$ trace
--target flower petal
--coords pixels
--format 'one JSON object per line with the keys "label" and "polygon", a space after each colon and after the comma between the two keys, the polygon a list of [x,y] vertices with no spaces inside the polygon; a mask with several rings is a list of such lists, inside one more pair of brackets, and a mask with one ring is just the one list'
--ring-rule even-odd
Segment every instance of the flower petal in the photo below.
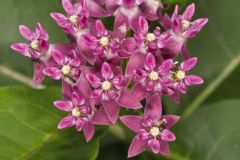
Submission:
{"label": "flower petal", "polygon": [[162,155],[167,156],[171,153],[170,152],[168,142],[162,141],[160,139],[160,151],[159,151]]}
{"label": "flower petal", "polygon": [[162,140],[165,141],[175,141],[176,139],[175,135],[169,130],[167,129],[165,129],[161,131],[160,135]]}
{"label": "flower petal", "polygon": [[95,130],[95,126],[90,122],[86,122],[88,123],[85,123],[83,127],[83,131],[86,141],[89,142],[92,138],[94,134]]}
{"label": "flower petal", "polygon": [[116,120],[117,121],[120,109],[120,107],[114,100],[110,100],[108,101],[104,101],[102,102],[103,106],[104,109],[109,119],[112,123],[113,124],[115,124]]}
{"label": "flower petal", "polygon": [[84,98],[85,100],[89,102],[90,97],[89,96],[91,92],[91,90],[88,82],[84,76],[85,75],[81,74],[80,77],[77,82],[76,86]]}
{"label": "flower petal", "polygon": [[115,0],[106,0],[106,9],[109,11],[114,12],[118,7],[117,2],[116,4]]}
{"label": "flower petal", "polygon": [[58,68],[54,67],[48,67],[44,69],[43,72],[44,74],[56,80],[57,80],[61,79],[61,72]]}
{"label": "flower petal", "polygon": [[102,8],[96,3],[92,0],[86,0],[85,3],[86,1],[86,6],[91,16],[96,17],[107,17],[111,15],[112,14]]}
{"label": "flower petal", "polygon": [[70,100],[72,95],[73,89],[72,84],[71,84],[65,80],[63,78],[62,80],[62,96],[65,100],[67,100],[65,99]]}
{"label": "flower petal", "polygon": [[61,66],[63,66],[65,64],[65,60],[64,55],[60,52],[58,50],[54,49],[53,51],[52,49],[52,55],[54,60]]}
{"label": "flower petal", "polygon": [[198,59],[195,57],[188,59],[180,64],[182,65],[180,66],[183,71],[188,71],[195,67],[195,66],[197,63]]}
{"label": "flower petal", "polygon": [[36,33],[39,37],[39,38],[44,40],[47,41],[49,37],[47,32],[45,30],[40,23],[37,23],[36,26]]}
{"label": "flower petal", "polygon": [[118,100],[119,105],[124,107],[127,108],[134,109],[138,109],[142,108],[142,105],[141,104],[131,92],[126,91],[122,91],[122,92]]}
{"label": "flower petal", "polygon": [[194,14],[195,10],[195,5],[193,2],[192,4],[188,6],[182,16],[183,19],[186,20],[190,21]]}
{"label": "flower petal", "polygon": [[184,80],[187,86],[198,85],[202,84],[204,82],[202,78],[198,76],[193,75],[190,75],[186,76]]}
{"label": "flower petal", "polygon": [[187,31],[186,33],[185,31],[184,35],[183,33],[184,37],[188,38],[192,38],[196,36],[196,34],[200,32],[205,25],[207,24],[208,20],[208,18],[201,18],[199,19],[198,19],[193,22],[192,23]]}
{"label": "flower petal", "polygon": [[86,122],[83,118],[76,118],[76,120],[75,124],[76,122],[75,126],[77,131],[81,131],[82,130],[84,125]]}
{"label": "flower petal", "polygon": [[62,0],[62,5],[65,11],[70,15],[72,15],[74,11],[73,5],[72,4],[70,0]]}
{"label": "flower petal", "polygon": [[83,98],[80,94],[79,94],[75,92],[73,92],[72,95],[72,101],[74,105],[79,106],[83,105],[85,102],[84,96]]}
{"label": "flower petal", "polygon": [[12,49],[24,56],[29,56],[30,58],[30,54],[28,52],[28,45],[24,43],[15,43],[11,45],[11,49]]}
{"label": "flower petal", "polygon": [[64,15],[60,13],[53,12],[53,13],[50,14],[50,15],[59,26],[63,28],[66,28],[67,24],[69,23],[67,17]]}
{"label": "flower petal", "polygon": [[[85,47],[90,47],[91,49],[95,49],[96,48],[98,43],[97,42],[97,41],[96,37],[93,36],[89,34],[85,34],[81,36],[81,39],[88,45]],[[83,50],[87,50],[89,48],[84,48],[82,47]]]}
{"label": "flower petal", "polygon": [[72,102],[68,101],[55,101],[54,104],[57,108],[63,111],[67,112],[71,112],[73,107],[73,106]]}
{"label": "flower petal", "polygon": [[145,115],[148,115],[152,117],[154,121],[159,121],[161,117],[162,113],[161,97],[158,93],[154,93],[156,94],[153,94],[150,98],[147,103],[147,105],[144,112]]}
{"label": "flower petal", "polygon": [[134,74],[134,70],[140,69],[144,67],[145,60],[145,56],[143,54],[139,53],[137,53],[135,52],[130,58],[126,68],[126,76],[128,77],[133,75]]}
{"label": "flower petal", "polygon": [[64,118],[60,121],[58,125],[58,129],[62,129],[72,127],[74,124],[74,120],[73,116],[69,115],[71,116],[68,116]]}
{"label": "flower petal", "polygon": [[108,32],[107,31],[103,23],[99,20],[96,21],[96,26],[97,36],[99,37],[106,36]]}
{"label": "flower petal", "polygon": [[112,79],[114,75],[110,66],[107,62],[105,62],[102,64],[101,71],[102,75],[104,79],[108,80]]}
{"label": "flower petal", "polygon": [[145,68],[149,70],[153,70],[156,64],[155,59],[155,58],[152,53],[148,53],[146,59]]}
{"label": "flower petal", "polygon": [[156,137],[148,141],[148,144],[151,149],[155,154],[159,153],[160,149],[160,142],[159,141]]}
{"label": "flower petal", "polygon": [[165,119],[167,123],[165,124],[168,129],[169,129],[179,121],[180,117],[181,116],[171,115],[164,115],[163,114],[162,119]]}
{"label": "flower petal", "polygon": [[162,75],[168,74],[173,66],[173,60],[171,59],[167,59],[169,60],[165,60],[160,66],[159,65],[158,72]]}
{"label": "flower petal", "polygon": [[141,124],[143,120],[143,117],[139,116],[123,116],[121,117],[120,118],[120,119],[124,125],[125,125],[134,132],[137,133],[138,133],[141,128]]}
{"label": "flower petal", "polygon": [[136,135],[132,142],[129,148],[128,153],[128,158],[133,157],[143,152],[147,147],[147,140],[139,140],[137,137]]}
{"label": "flower petal", "polygon": [[36,87],[41,84],[45,77],[45,74],[43,72],[44,68],[46,67],[45,64],[41,63],[35,63],[34,66],[34,72],[33,81],[33,85]]}
{"label": "flower petal", "polygon": [[146,96],[146,90],[144,86],[140,83],[138,83],[133,87],[132,94],[133,95],[134,95],[138,101],[139,101],[143,100]]}
{"label": "flower petal", "polygon": [[104,110],[102,109],[104,108],[101,108],[96,111],[95,112],[95,113],[92,119],[92,123],[98,125],[108,125],[112,124],[112,123],[107,116]]}
{"label": "flower petal", "polygon": [[29,41],[32,41],[34,37],[33,34],[33,32],[27,27],[23,25],[20,25],[19,28],[19,30],[22,36]]}
{"label": "flower petal", "polygon": [[91,86],[96,88],[100,86],[101,82],[101,81],[96,75],[92,74],[88,74],[87,73],[86,78],[90,84]]}
{"label": "flower petal", "polygon": [[139,21],[139,30],[137,31],[141,31],[140,32],[145,34],[148,33],[149,28],[147,20],[142,16],[140,16]]}

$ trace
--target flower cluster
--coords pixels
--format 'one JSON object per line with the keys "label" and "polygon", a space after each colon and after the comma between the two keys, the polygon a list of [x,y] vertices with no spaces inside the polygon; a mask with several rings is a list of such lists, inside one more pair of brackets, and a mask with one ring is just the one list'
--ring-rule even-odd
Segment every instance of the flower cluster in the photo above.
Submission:
{"label": "flower cluster", "polygon": [[[137,134],[133,140],[129,150],[128,157],[132,157],[138,155],[146,149],[165,155],[169,155],[169,149],[168,142],[175,141],[176,137],[170,130],[173,125],[178,121],[180,117],[176,115],[162,115],[162,96],[168,96],[178,103],[180,93],[186,94],[188,86],[203,84],[203,80],[198,76],[189,74],[190,70],[194,68],[197,63],[197,57],[191,57],[187,48],[187,43],[189,39],[194,37],[203,27],[209,19],[203,18],[191,21],[195,8],[194,4],[189,5],[182,15],[178,12],[180,7],[176,6],[171,18],[167,13],[163,13],[164,6],[161,1],[151,0],[80,0],[76,1],[66,0],[62,0],[62,4],[66,14],[52,12],[51,16],[64,31],[70,39],[70,43],[66,44],[50,44],[48,34],[39,22],[37,23],[35,32],[23,25],[19,26],[20,33],[26,39],[27,43],[13,43],[10,48],[27,57],[34,63],[34,77],[33,81],[35,86],[40,85],[46,76],[50,77],[55,80],[62,80],[62,86],[63,99],[54,102],[55,106],[62,111],[67,112],[67,116],[59,122],[58,128],[61,129],[75,126],[77,131],[83,131],[85,137],[87,141],[91,140],[94,134],[95,129],[95,125],[110,125],[115,124],[118,119],[121,107],[134,110],[140,110],[144,109],[144,115],[124,115],[119,118],[127,127]],[[107,29],[104,24],[104,19],[108,20],[108,17],[114,17],[115,21],[112,29]],[[158,22],[158,26],[153,29],[151,27],[153,21]],[[175,61],[176,58],[183,59],[181,63]]]}

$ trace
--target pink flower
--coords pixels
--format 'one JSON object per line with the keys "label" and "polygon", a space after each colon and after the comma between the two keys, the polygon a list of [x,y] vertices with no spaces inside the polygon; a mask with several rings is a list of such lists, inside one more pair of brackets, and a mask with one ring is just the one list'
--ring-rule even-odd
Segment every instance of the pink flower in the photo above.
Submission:
{"label": "pink flower", "polygon": [[160,18],[161,17],[162,17],[161,9],[163,9],[163,5],[161,1],[162,0],[144,0],[144,2],[142,4],[141,9],[143,13],[144,16],[149,20],[156,20]]}
{"label": "pink flower", "polygon": [[[161,34],[160,28],[158,27],[152,32],[154,33],[149,32],[149,26],[147,20],[143,17],[141,16],[139,19],[138,29],[135,33],[134,36],[141,51],[145,53],[148,51],[148,52],[155,51],[157,48],[158,50],[158,45],[157,41],[159,38]],[[162,45],[161,49],[163,47]]]}
{"label": "pink flower", "polygon": [[63,7],[67,14],[67,16],[64,15],[60,13],[56,13],[56,12],[51,13],[51,17],[55,20],[58,25],[63,28],[66,33],[70,33],[74,35],[75,35],[79,32],[87,32],[82,30],[87,30],[88,24],[88,20],[89,14],[84,3],[84,2],[75,3],[74,5],[71,1],[72,0],[62,0],[62,3]]}
{"label": "pink flower", "polygon": [[151,94],[157,92],[161,94],[170,95],[174,93],[172,89],[171,88],[173,84],[172,80],[169,76],[173,63],[171,59],[163,61],[160,66],[156,67],[155,57],[150,53],[147,54],[146,59],[145,65],[143,69],[139,69],[134,71],[135,77],[136,82],[137,82],[133,90],[133,94],[140,100],[142,100],[147,95],[143,92],[147,92]]}
{"label": "pink flower", "polygon": [[53,66],[45,68],[43,71],[44,74],[56,80],[58,80],[63,79],[69,83],[76,83],[81,72],[79,68],[80,66],[80,59],[78,54],[73,50],[67,55],[62,54],[62,53],[57,50],[53,50],[52,53],[53,58],[57,64],[57,66]]}
{"label": "pink flower", "polygon": [[42,27],[40,23],[37,23],[36,26],[36,30],[37,31],[33,32],[27,27],[23,25],[21,25],[19,26],[19,30],[21,34],[28,42],[26,43],[15,43],[11,45],[11,48],[19,53],[24,56],[29,57],[32,61],[37,62],[42,61],[40,60],[45,59],[50,56],[48,55],[47,54],[48,49],[49,47],[48,38],[48,33]]}
{"label": "pink flower", "polygon": [[91,95],[91,97],[101,104],[102,104],[105,111],[112,123],[115,123],[118,117],[120,106],[133,109],[138,109],[142,107],[141,105],[135,98],[131,93],[125,90],[126,85],[125,83],[124,76],[120,74],[117,76],[115,76],[109,64],[105,62],[102,66],[101,71],[101,78],[94,74],[87,74],[86,77],[90,84],[94,89]]}
{"label": "pink flower", "polygon": [[140,6],[143,2],[145,0],[106,0],[106,7],[109,11],[114,12],[115,16],[116,14],[116,19],[115,19],[117,27],[118,26],[119,26],[123,23],[127,24],[127,27],[129,27],[134,30],[137,30],[137,25],[139,16],[143,15],[140,9]]}
{"label": "pink flower", "polygon": [[84,34],[81,39],[82,39],[81,43],[85,43],[87,45],[80,44],[79,48],[84,52],[85,50],[85,55],[88,56],[91,54],[93,54],[92,58],[91,58],[90,62],[95,62],[97,58],[99,58],[105,60],[109,60],[115,58],[126,58],[130,57],[132,51],[136,48],[136,44],[134,39],[132,38],[124,38],[126,33],[126,27],[124,24],[118,28],[114,29],[114,31],[108,31],[100,20],[97,20],[95,26],[96,33],[92,34]]}
{"label": "pink flower", "polygon": [[165,34],[165,38],[168,42],[167,46],[165,46],[164,51],[166,53],[165,57],[168,58],[175,58],[180,52],[184,52],[182,54],[185,58],[189,58],[188,50],[186,45],[189,38],[193,38],[197,33],[201,31],[208,21],[208,19],[206,18],[201,18],[191,22],[192,17],[195,11],[195,4],[190,4],[187,8],[183,14],[181,15],[178,14],[179,10],[179,6],[177,5],[173,14],[171,18],[166,14],[163,19],[163,26],[168,30]]}
{"label": "pink flower", "polygon": [[83,1],[85,4],[88,11],[90,15],[90,16],[95,17],[107,17],[111,16],[111,13],[107,11],[100,6],[107,0],[81,0],[79,1]]}
{"label": "pink flower", "polygon": [[[174,101],[179,102],[179,97],[180,93],[186,94],[188,86],[198,85],[203,83],[202,78],[188,73],[197,64],[197,58],[190,58],[187,46],[188,40],[194,37],[200,32],[207,22],[208,18],[201,18],[194,21],[191,20],[195,10],[195,4],[190,4],[181,16],[179,13],[179,8],[177,5],[171,19],[166,13],[163,17],[163,7],[162,0],[62,0],[62,5],[67,15],[54,12],[50,15],[64,31],[70,40],[69,44],[48,44],[48,34],[39,23],[37,23],[35,32],[22,25],[19,26],[20,33],[28,42],[11,44],[11,48],[34,62],[34,85],[39,85],[43,80],[46,75],[56,80],[62,80],[62,90],[63,100],[55,101],[54,104],[57,108],[67,113],[67,116],[59,122],[58,127],[60,129],[75,127],[77,131],[83,131],[86,141],[92,140],[95,130],[95,125],[109,125],[113,124],[117,121],[121,107],[137,110],[142,108],[141,102],[147,102],[143,116],[134,115],[122,116],[120,119],[126,126],[136,133],[128,152],[128,157],[132,157],[137,155],[147,149],[164,155],[169,155],[169,149],[168,142],[175,141],[176,137],[170,130],[173,125],[178,121],[180,117],[175,115],[162,115],[162,105],[161,107],[162,96],[170,96]],[[114,21],[113,29],[107,29],[102,22],[109,22],[102,17],[108,17],[113,15]],[[151,31],[152,21],[160,20],[160,25]],[[174,62],[180,52],[184,60],[182,63]]]}
{"label": "pink flower", "polygon": [[189,72],[192,68],[194,68],[197,63],[197,58],[195,57],[193,58],[187,59],[187,60],[183,62],[178,66],[176,63],[171,72],[171,76],[174,82],[173,81],[173,86],[175,90],[182,92],[180,93],[186,94],[187,88],[187,86],[198,85],[199,85],[203,83],[203,79],[201,77],[193,75],[189,75],[188,71]]}
{"label": "pink flower", "polygon": [[179,116],[171,115],[162,115],[162,112],[161,99],[158,93],[152,95],[148,102],[146,107],[145,109],[144,116],[123,116],[120,118],[123,123],[134,132],[137,134],[133,140],[128,152],[128,157],[133,157],[141,153],[146,149],[150,149],[153,152],[157,154],[158,153],[165,155],[169,155],[169,149],[168,142],[170,142],[175,141],[176,137],[175,136],[170,130],[171,127],[178,121],[180,117]]}
{"label": "pink flower", "polygon": [[92,139],[95,129],[94,124],[101,125],[109,125],[110,123],[107,118],[104,112],[100,110],[98,110],[92,106],[91,107],[88,103],[80,93],[73,92],[72,95],[71,100],[67,100],[55,101],[54,104],[57,108],[63,111],[68,113],[68,116],[64,118],[59,122],[58,127],[59,129],[68,128],[74,126],[75,126],[77,131],[79,131],[83,130],[85,138],[88,141]]}
{"label": "pink flower", "polygon": [[41,25],[40,23],[37,23],[35,32],[31,31],[27,26],[21,25],[19,26],[19,30],[21,34],[27,41],[27,43],[15,43],[11,45],[11,48],[20,54],[29,58],[34,64],[34,77],[33,82],[34,86],[36,86],[40,85],[44,78],[45,77],[43,73],[42,74],[43,69],[47,66],[51,66],[53,63],[50,52],[51,49],[56,47],[57,49],[57,45],[49,45],[48,40],[49,39],[48,34],[45,30]]}

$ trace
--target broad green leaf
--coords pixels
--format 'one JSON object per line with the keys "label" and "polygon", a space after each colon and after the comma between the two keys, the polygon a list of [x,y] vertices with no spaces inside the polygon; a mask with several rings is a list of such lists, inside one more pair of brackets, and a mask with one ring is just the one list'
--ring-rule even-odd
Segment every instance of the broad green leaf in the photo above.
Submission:
{"label": "broad green leaf", "polygon": [[[18,27],[21,24],[28,26],[34,30],[36,22],[40,22],[45,29],[49,32],[50,38],[50,42],[53,43],[67,42],[67,38],[62,31],[52,19],[49,14],[52,12],[64,12],[61,5],[61,1],[57,0],[24,0],[2,0],[0,7],[0,17],[1,21],[0,30],[1,34],[0,43],[0,64],[3,65],[8,66],[13,69],[21,73],[30,77],[32,76],[33,69],[32,64],[28,59],[23,57],[19,55],[14,51],[11,50],[9,46],[15,42],[25,42],[24,38],[19,34]],[[9,84],[13,84],[13,81],[4,80],[1,77],[0,85]]]}
{"label": "broad green leaf", "polygon": [[0,159],[6,160],[21,159],[51,159],[61,159],[94,160],[98,154],[99,138],[101,134],[101,130],[95,135],[95,139],[87,144],[83,138],[82,133],[78,133],[72,129],[61,132],[57,130],[57,123],[65,115],[56,109],[53,105],[53,101],[61,98],[61,91],[57,88],[52,88],[45,90],[35,90],[28,88],[15,86],[17,87],[4,87],[0,88]]}
{"label": "broad green leaf", "polygon": [[71,129],[73,130],[66,130],[62,133],[58,135],[58,136],[55,140],[41,148],[37,153],[27,159],[32,160],[40,160],[38,159],[45,160],[50,160],[48,159],[55,160],[64,160],[68,159],[75,160],[94,160],[97,158],[99,150],[99,145],[100,137],[102,136],[95,134],[96,138],[92,139],[89,143],[86,142],[82,134],[83,133],[76,132],[75,129]]}
{"label": "broad green leaf", "polygon": [[60,90],[56,88],[46,90],[36,91],[28,88],[20,87],[4,87],[0,89],[0,124],[1,128],[0,137],[0,158],[8,160],[13,159],[17,159],[26,155],[46,141],[48,141],[55,134],[57,121],[61,118],[57,111],[53,106],[53,101],[60,98]]}
{"label": "broad green leaf", "polygon": [[227,160],[225,159],[234,160],[238,160],[240,156],[240,130],[239,123],[240,119],[239,115],[240,111],[240,100],[226,100],[228,101],[223,101],[212,104],[207,105],[201,108],[187,119],[182,121],[178,126],[175,131],[177,136],[177,140],[172,146],[172,154],[169,159],[186,160]]}

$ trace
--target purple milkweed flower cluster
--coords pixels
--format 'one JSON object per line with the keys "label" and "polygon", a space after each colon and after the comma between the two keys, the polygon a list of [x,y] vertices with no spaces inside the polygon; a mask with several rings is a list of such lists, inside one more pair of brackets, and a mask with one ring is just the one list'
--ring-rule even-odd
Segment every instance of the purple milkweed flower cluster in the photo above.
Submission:
{"label": "purple milkweed flower cluster", "polygon": [[[26,39],[26,43],[13,43],[10,48],[27,57],[34,63],[34,77],[33,81],[35,86],[40,85],[46,76],[50,77],[55,80],[62,80],[62,86],[63,99],[53,102],[56,107],[66,113],[66,117],[59,122],[58,127],[60,129],[71,127],[75,127],[77,131],[83,131],[85,137],[87,141],[91,140],[94,134],[95,129],[95,125],[111,125],[116,123],[119,117],[121,107],[134,110],[140,110],[144,108],[144,115],[124,115],[120,117],[121,121],[136,134],[129,149],[128,157],[132,157],[138,155],[146,149],[165,155],[169,155],[169,149],[168,142],[175,141],[176,137],[170,128],[178,121],[180,117],[176,115],[162,115],[162,96],[169,96],[177,103],[180,101],[179,94],[186,94],[188,86],[203,84],[203,80],[198,76],[190,74],[190,70],[194,68],[197,63],[197,57],[191,57],[187,48],[187,44],[188,40],[194,37],[204,26],[208,20],[206,17],[191,21],[195,10],[195,4],[189,5],[184,12],[180,15],[178,4],[171,16],[163,12],[164,6],[161,1],[151,0],[82,0],[76,1],[66,0],[62,0],[62,4],[66,14],[52,12],[51,16],[64,31],[70,39],[70,43],[66,44],[50,44],[48,34],[39,22],[37,23],[35,32],[23,25],[19,25],[19,30],[22,36]],[[104,19],[108,20],[108,17],[115,17],[115,22],[112,30],[106,28],[102,20]],[[153,29],[150,29],[153,22],[158,22],[158,26]],[[182,62],[177,62],[176,58],[182,59]],[[122,62],[127,63],[124,66]],[[146,102],[146,106],[142,105]]]}

